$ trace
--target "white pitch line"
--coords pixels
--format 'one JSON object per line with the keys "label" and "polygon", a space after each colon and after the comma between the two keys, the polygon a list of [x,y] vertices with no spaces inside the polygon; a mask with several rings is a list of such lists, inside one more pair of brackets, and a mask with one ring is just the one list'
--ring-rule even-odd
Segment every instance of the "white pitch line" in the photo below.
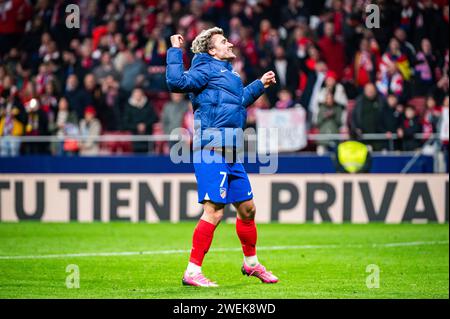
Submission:
{"label": "white pitch line", "polygon": [[[60,254],[38,255],[6,256],[0,256],[0,260],[39,259],[53,259],[60,258],[83,257],[101,257],[124,256],[147,255],[183,254],[191,252],[189,250],[157,250],[153,251],[115,252],[79,253]],[[313,249],[327,249],[350,248],[365,248],[363,247],[373,248],[386,247],[384,248],[394,247],[413,246],[449,244],[449,241],[417,241],[415,242],[399,242],[395,243],[367,244],[366,245],[360,244],[338,245],[304,245],[282,246],[266,246],[258,247],[258,250],[290,250]],[[241,248],[215,248],[209,250],[212,252],[228,252],[241,251]]]}

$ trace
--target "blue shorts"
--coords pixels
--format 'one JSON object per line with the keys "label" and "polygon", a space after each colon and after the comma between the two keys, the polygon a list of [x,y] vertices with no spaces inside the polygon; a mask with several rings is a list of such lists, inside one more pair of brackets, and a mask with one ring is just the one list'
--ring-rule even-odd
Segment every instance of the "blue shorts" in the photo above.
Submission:
{"label": "blue shorts", "polygon": [[[240,202],[252,199],[253,194],[247,174],[241,162],[234,162],[232,163],[226,162],[223,152],[214,150],[202,150],[194,152],[194,166],[198,187],[198,202],[201,203],[208,200],[215,203],[222,204],[226,204]],[[206,155],[208,158],[204,159]]]}

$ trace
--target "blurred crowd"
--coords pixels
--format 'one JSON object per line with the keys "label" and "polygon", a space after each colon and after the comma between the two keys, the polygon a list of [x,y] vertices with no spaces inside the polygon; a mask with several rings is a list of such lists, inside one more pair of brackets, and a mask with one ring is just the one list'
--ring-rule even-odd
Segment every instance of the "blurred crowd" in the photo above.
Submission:
{"label": "blurred crowd", "polygon": [[[384,134],[387,139],[369,142],[375,150],[414,150],[422,146],[428,136],[439,131],[443,110],[449,106],[448,50],[449,20],[449,0],[399,0],[395,1],[333,0],[290,0],[286,1],[260,0],[225,1],[221,0],[77,0],[0,0],[0,151],[2,156],[13,156],[21,154],[94,155],[103,151],[145,153],[150,151],[167,152],[167,144],[136,141],[117,151],[117,144],[99,143],[93,137],[103,134],[122,134],[136,135],[167,134],[179,126],[192,132],[192,107],[184,95],[168,93],[165,81],[165,59],[172,33],[181,33],[187,42],[184,49],[185,68],[189,67],[192,54],[189,49],[192,41],[201,30],[214,26],[223,28],[236,53],[233,66],[245,83],[249,83],[270,69],[276,73],[277,83],[248,109],[247,126],[256,127],[256,109],[303,107],[307,112],[309,133],[349,134],[356,138],[372,133]],[[57,136],[61,141],[49,143],[21,143],[17,136],[48,136]],[[366,24],[369,13],[365,9],[371,2],[379,7],[379,28]],[[67,21],[76,21],[76,17],[65,11],[69,4],[77,4],[80,9],[79,27],[67,28]],[[327,151],[330,141],[310,142],[308,150]],[[425,133],[424,139],[414,139],[415,133]],[[389,140],[395,135],[399,137],[393,141]]]}

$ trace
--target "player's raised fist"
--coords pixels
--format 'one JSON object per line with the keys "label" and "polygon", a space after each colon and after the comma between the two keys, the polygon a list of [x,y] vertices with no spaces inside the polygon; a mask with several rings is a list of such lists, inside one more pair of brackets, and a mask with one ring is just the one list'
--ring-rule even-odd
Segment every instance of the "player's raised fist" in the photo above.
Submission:
{"label": "player's raised fist", "polygon": [[261,81],[263,84],[265,88],[266,88],[276,83],[275,73],[272,71],[268,71],[270,72],[266,72],[261,78]]}
{"label": "player's raised fist", "polygon": [[182,35],[178,34],[175,34],[170,37],[170,39],[172,47],[180,48],[182,47],[184,43],[184,39]]}

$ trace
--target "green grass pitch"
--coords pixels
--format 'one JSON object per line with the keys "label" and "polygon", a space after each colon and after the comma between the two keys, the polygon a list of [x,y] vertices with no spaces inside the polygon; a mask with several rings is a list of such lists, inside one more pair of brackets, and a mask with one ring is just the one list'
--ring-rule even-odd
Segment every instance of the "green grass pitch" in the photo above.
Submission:
{"label": "green grass pitch", "polygon": [[[70,223],[66,224],[24,222],[20,223],[0,223],[0,298],[276,298],[449,298],[449,224],[402,224],[396,225],[376,224],[258,224],[258,254],[260,261],[280,278],[280,283],[272,285],[263,284],[256,278],[243,276],[240,271],[242,256],[233,224],[222,223],[217,229],[211,249],[205,259],[203,267],[204,273],[219,284],[218,288],[183,287],[181,283],[181,278],[188,260],[191,238],[195,223],[161,224],[129,223]],[[80,287],[71,289],[66,288],[66,266],[73,263],[79,267]],[[371,264],[379,266],[379,288],[368,289],[365,278],[373,273],[366,272],[366,267]],[[42,258],[48,255],[57,255],[50,258]],[[71,255],[77,253],[86,254],[81,256]],[[115,252],[130,252],[121,255]]]}

